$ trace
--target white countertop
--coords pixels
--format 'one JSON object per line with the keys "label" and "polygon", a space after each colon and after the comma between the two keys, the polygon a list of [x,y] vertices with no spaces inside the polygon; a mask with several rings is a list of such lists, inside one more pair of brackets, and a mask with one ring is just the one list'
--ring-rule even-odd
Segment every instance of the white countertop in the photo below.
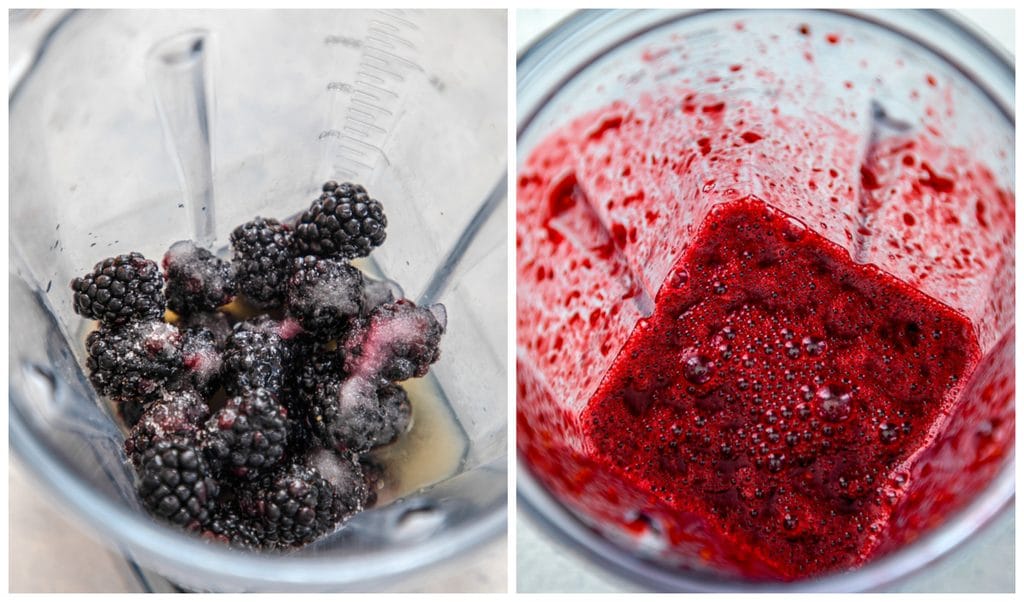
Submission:
{"label": "white countertop", "polygon": [[[969,542],[938,562],[889,590],[896,592],[1014,592],[1014,515],[1007,515],[999,518]],[[556,542],[537,528],[536,524],[520,510],[517,523],[517,591],[522,592],[620,592],[641,591],[637,587],[588,563],[567,547]],[[971,10],[959,12],[995,40],[1014,52],[1014,25],[1012,11]],[[567,10],[517,10],[517,42],[519,52],[534,39],[571,12]]]}
{"label": "white countertop", "polygon": [[[175,592],[174,587],[149,570],[138,576],[120,554],[115,552],[95,533],[45,494],[45,490],[26,475],[25,466],[11,456],[9,480],[9,550],[9,591],[13,593],[44,592],[88,592],[121,593],[154,591],[161,592]],[[505,592],[507,588],[507,539],[501,537],[466,556],[457,557],[431,570],[412,588],[400,583],[385,591],[404,592]]]}

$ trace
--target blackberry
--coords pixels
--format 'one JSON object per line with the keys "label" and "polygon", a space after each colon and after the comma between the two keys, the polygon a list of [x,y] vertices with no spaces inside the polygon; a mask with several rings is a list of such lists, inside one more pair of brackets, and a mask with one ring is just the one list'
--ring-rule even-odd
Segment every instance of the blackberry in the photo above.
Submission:
{"label": "blackberry", "polygon": [[157,442],[142,454],[138,474],[137,491],[144,506],[157,517],[190,531],[197,530],[210,519],[217,506],[218,485],[211,475],[208,466],[193,441],[186,438],[172,438]]}
{"label": "blackberry", "polygon": [[364,317],[369,315],[373,310],[382,305],[388,303],[393,303],[396,299],[401,297],[401,288],[396,284],[387,280],[375,280],[364,276],[364,284],[362,304],[361,308],[360,315]]}
{"label": "blackberry", "polygon": [[221,351],[225,348],[227,340],[230,336],[233,330],[231,321],[225,313],[215,311],[191,314],[183,317],[177,324],[182,331],[191,331],[195,332],[204,331],[209,332],[212,337],[216,348]]}
{"label": "blackberry", "polygon": [[328,257],[356,258],[369,255],[373,248],[381,245],[386,237],[387,220],[381,204],[370,197],[362,186],[349,183],[338,184],[330,180],[323,187],[323,193],[298,220],[296,227],[296,245],[300,253]]}
{"label": "blackberry", "polygon": [[292,266],[293,233],[289,227],[273,219],[258,218],[237,227],[230,236],[231,246],[233,251],[232,262],[235,272],[235,279],[237,290],[244,295],[251,304],[263,309],[279,308],[283,303]]}
{"label": "blackberry", "polygon": [[383,418],[383,425],[377,436],[377,446],[386,445],[393,442],[400,436],[410,430],[412,426],[412,407],[406,392],[401,386],[390,384],[378,389],[378,397]]}
{"label": "blackberry", "polygon": [[98,393],[112,397],[117,401],[128,399],[143,403],[155,400],[160,396],[162,387],[175,381],[183,373],[182,336],[176,326],[157,320],[114,326],[103,326],[89,334],[86,340],[87,359],[86,363],[91,381]]}
{"label": "blackberry", "polygon": [[411,426],[411,406],[403,389],[395,385],[387,385],[378,389],[374,381],[353,377],[344,381],[339,387],[335,395],[323,397],[321,402],[313,407],[311,425],[314,431],[324,443],[339,451],[360,453],[392,442]]}
{"label": "blackberry", "polygon": [[357,455],[349,453],[341,453],[322,447],[317,447],[309,450],[303,459],[304,465],[313,468],[332,486],[335,498],[340,506],[343,520],[364,509],[369,495],[366,478],[363,472],[363,467]]}
{"label": "blackberry", "polygon": [[285,371],[289,356],[289,352],[286,342],[280,335],[276,322],[268,319],[238,323],[228,340],[223,355],[222,375],[224,388],[229,395],[238,395],[248,390],[266,389],[273,393],[279,393],[284,383]]}
{"label": "blackberry", "polygon": [[309,543],[333,529],[345,516],[346,508],[332,486],[317,470],[299,463],[293,463],[281,467],[250,485],[243,487],[238,491],[240,507],[244,515],[254,520],[264,533],[266,541],[276,547],[294,547]]}
{"label": "blackberry", "polygon": [[316,404],[322,396],[327,395],[336,390],[344,376],[344,357],[336,348],[332,350],[326,349],[316,340],[305,337],[294,346],[288,380],[288,390],[284,400],[292,418],[308,417],[310,408]]}
{"label": "blackberry", "polygon": [[92,272],[72,280],[70,284],[73,294],[73,307],[75,312],[89,319],[98,320],[108,325],[120,325],[131,321],[155,319],[162,316],[165,308],[165,300],[163,292],[163,279],[156,263],[147,259],[140,253],[132,252],[103,260],[95,265]]}
{"label": "blackberry", "polygon": [[425,375],[430,365],[438,360],[440,353],[439,345],[446,326],[445,306],[436,304],[426,308],[418,307],[410,301],[403,299],[394,303],[384,304],[372,311],[368,317],[357,322],[344,343],[347,373],[366,378],[381,378],[388,381],[400,381]]}
{"label": "blackberry", "polygon": [[221,373],[223,366],[223,355],[217,344],[217,335],[211,330],[200,327],[193,327],[182,331],[182,357],[184,369],[183,378],[184,382],[178,388],[194,388],[205,396],[213,394],[220,387]]}
{"label": "blackberry", "polygon": [[181,391],[165,392],[160,400],[148,406],[137,423],[131,429],[123,444],[127,456],[134,465],[139,466],[145,452],[158,442],[177,437],[195,439],[202,421],[209,415],[209,409],[202,397],[196,391],[187,390]]}
{"label": "blackberry", "polygon": [[306,256],[295,260],[293,273],[289,282],[286,305],[289,314],[295,318],[304,329],[322,340],[336,339],[345,333],[351,317],[358,315],[363,303],[364,286],[362,272],[342,261],[312,256]]}
{"label": "blackberry", "polygon": [[230,264],[220,259],[207,250],[196,246],[192,241],[180,241],[171,246],[163,258],[163,266],[165,273],[167,307],[182,316],[212,310],[231,301],[234,295],[234,280]]}
{"label": "blackberry", "polygon": [[250,519],[240,514],[238,510],[233,508],[219,508],[204,527],[200,534],[204,538],[211,541],[215,541],[233,548],[249,550],[258,550],[264,546],[264,536],[261,529]]}
{"label": "blackberry", "polygon": [[203,452],[215,470],[221,470],[239,478],[254,478],[261,470],[271,467],[280,461],[284,454],[290,426],[286,410],[269,391],[256,389],[229,400],[226,405],[212,416],[206,424],[202,446]]}

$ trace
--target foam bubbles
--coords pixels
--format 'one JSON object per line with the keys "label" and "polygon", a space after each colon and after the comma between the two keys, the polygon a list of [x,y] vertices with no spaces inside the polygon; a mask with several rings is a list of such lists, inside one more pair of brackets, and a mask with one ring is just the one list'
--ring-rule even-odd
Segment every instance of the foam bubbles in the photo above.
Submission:
{"label": "foam bubbles", "polygon": [[818,409],[818,415],[824,420],[831,422],[840,422],[846,420],[850,415],[852,410],[851,393],[849,389],[841,385],[826,385],[818,389],[815,395]]}

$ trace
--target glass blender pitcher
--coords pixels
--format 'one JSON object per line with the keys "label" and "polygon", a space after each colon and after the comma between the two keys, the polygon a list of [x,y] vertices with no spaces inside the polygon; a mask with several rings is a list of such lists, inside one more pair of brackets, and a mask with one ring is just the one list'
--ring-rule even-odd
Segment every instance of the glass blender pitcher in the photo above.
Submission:
{"label": "glass blender pitcher", "polygon": [[[518,67],[519,209],[518,339],[517,343],[519,487],[522,504],[547,528],[601,564],[645,587],[669,590],[846,590],[878,587],[927,563],[1008,506],[1013,490],[1013,304],[1012,195],[1013,185],[1013,70],[1004,57],[942,15],[918,11],[631,11],[578,13],[523,54]],[[736,197],[758,196],[851,254],[857,263],[877,265],[967,315],[977,332],[983,358],[928,457],[911,471],[912,489],[893,513],[893,530],[869,562],[852,571],[785,583],[747,579],[701,521],[669,523],[649,492],[627,490],[614,475],[617,466],[602,465],[583,420],[589,403],[632,331],[643,329],[659,291],[686,283],[671,271],[705,218]],[[881,243],[911,228],[917,218],[899,211],[899,167],[875,162],[882,141],[917,134],[938,137],[946,147],[968,149],[985,182],[996,182],[989,199],[1004,219],[992,239],[967,249],[986,256],[985,266],[958,283],[912,275],[935,266],[902,264]],[[798,147],[812,149],[795,161],[788,149],[756,150],[774,131],[765,124],[799,122],[808,114],[837,125],[852,137],[807,136]],[[687,114],[737,121],[736,139],[708,139],[687,125]],[[957,218],[988,227],[987,213],[971,204]],[[843,204],[867,187],[871,200],[894,194],[890,203]],[[544,241],[545,237],[571,250],[564,266]],[[943,491],[939,481],[965,479],[961,488]],[[844,192],[830,192],[829,177],[841,181]],[[660,130],[646,125],[659,120],[679,127]],[[636,138],[614,134],[620,127]],[[933,178],[925,185],[948,186]]]}
{"label": "glass blender pitcher", "polygon": [[[62,16],[27,59],[15,64],[10,102],[11,293],[10,428],[12,448],[38,480],[129,557],[188,589],[222,591],[369,589],[403,580],[504,533],[506,517],[506,96],[505,11],[76,11]],[[440,302],[447,306],[448,324],[440,359],[421,386],[439,399],[440,416],[451,424],[452,463],[393,501],[361,513],[334,534],[290,555],[256,555],[209,544],[154,521],[139,505],[121,447],[124,435],[83,374],[86,321],[74,314],[68,281],[105,257],[134,250],[158,259],[173,241],[192,238],[222,251],[234,226],[260,215],[284,220],[306,208],[327,179],[359,181],[384,203],[389,218],[388,241],[363,269],[402,284],[405,296],[420,304]]]}

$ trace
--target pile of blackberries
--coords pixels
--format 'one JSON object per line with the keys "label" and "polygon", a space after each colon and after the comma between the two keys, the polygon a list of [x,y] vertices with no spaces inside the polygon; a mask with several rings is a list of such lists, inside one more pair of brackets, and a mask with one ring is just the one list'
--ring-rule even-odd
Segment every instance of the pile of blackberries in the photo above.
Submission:
{"label": "pile of blackberries", "polygon": [[100,324],[86,339],[87,369],[97,392],[111,399],[129,430],[123,448],[136,473],[139,501],[158,518],[232,546],[254,549],[293,548],[315,541],[375,501],[383,470],[365,455],[370,450],[391,443],[411,428],[412,408],[400,381],[424,375],[437,358],[447,319],[443,305],[420,307],[396,296],[389,283],[371,279],[349,263],[383,243],[387,222],[380,203],[370,198],[361,185],[331,182],[294,225],[260,217],[237,227],[231,234],[231,259],[225,260],[190,241],[175,242],[165,254],[162,267],[135,252],[103,260],[89,273],[72,281],[74,311]]}

